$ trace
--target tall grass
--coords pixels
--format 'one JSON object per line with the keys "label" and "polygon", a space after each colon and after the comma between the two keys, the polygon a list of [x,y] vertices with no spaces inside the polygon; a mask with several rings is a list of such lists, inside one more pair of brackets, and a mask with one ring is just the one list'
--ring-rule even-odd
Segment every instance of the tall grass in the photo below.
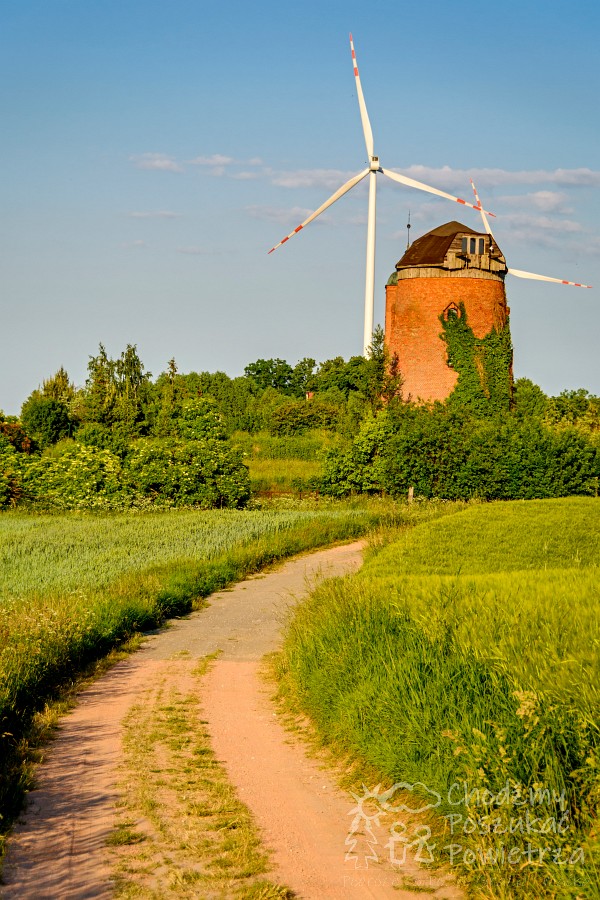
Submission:
{"label": "tall grass", "polygon": [[[559,897],[599,897],[597,811],[600,789],[599,687],[600,683],[600,505],[595,500],[577,499],[482,505],[418,526],[370,557],[360,574],[323,585],[292,621],[280,666],[285,690],[314,719],[324,740],[353,754],[366,771],[372,769],[391,782],[421,782],[441,797],[434,826],[437,860],[454,864],[480,896],[506,898]],[[508,785],[512,801],[502,803]]]}
{"label": "tall grass", "polygon": [[271,492],[302,492],[314,490],[314,486],[322,473],[322,464],[317,461],[311,461],[303,459],[269,459],[251,458],[247,461],[250,477],[250,486],[253,494]]}
{"label": "tall grass", "polygon": [[303,434],[283,436],[272,435],[266,432],[252,434],[245,432],[235,432],[231,439],[234,446],[244,452],[248,458],[277,460],[282,460],[296,459],[310,461],[317,461],[322,459],[324,450],[340,444],[342,440],[340,435],[324,430],[309,430]]}
{"label": "tall grass", "polygon": [[341,437],[325,430],[312,430],[304,434],[285,436],[276,436],[265,433],[250,434],[243,432],[235,432],[232,437],[232,443],[244,453],[245,461],[249,468],[252,493],[311,491],[323,470],[323,460],[326,449],[340,444]]}

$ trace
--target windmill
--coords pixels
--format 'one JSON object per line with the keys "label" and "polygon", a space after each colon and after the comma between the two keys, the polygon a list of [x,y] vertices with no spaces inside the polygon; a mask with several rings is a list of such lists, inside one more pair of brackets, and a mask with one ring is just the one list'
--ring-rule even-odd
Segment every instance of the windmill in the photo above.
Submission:
{"label": "windmill", "polygon": [[376,210],[376,182],[377,174],[381,173],[396,182],[442,197],[483,212],[478,201],[476,205],[433,187],[380,166],[379,157],[374,155],[374,140],[361,85],[352,35],[350,33],[350,45],[360,113],[369,166],[350,179],[304,221],[270,250],[270,254],[300,231],[366,177],[369,176],[369,187],[365,290],[364,339],[364,354],[368,356],[368,350],[372,340],[373,328],[375,254]]}
{"label": "windmill", "polygon": [[[508,268],[506,272],[515,276],[526,279],[542,281],[574,286],[584,288],[591,288],[592,286],[547,276],[540,275],[517,269]],[[481,206],[480,199],[473,181],[471,178],[471,184],[477,203],[477,207],[481,213],[482,218],[485,230],[495,244],[495,239],[485,212]]]}

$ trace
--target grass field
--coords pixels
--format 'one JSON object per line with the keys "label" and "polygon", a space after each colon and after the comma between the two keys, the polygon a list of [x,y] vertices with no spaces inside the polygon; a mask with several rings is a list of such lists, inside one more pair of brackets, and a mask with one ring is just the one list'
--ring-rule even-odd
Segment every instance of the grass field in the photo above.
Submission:
{"label": "grass field", "polygon": [[422,783],[439,798],[431,821],[434,862],[452,865],[470,884],[477,896],[500,898],[597,898],[600,894],[597,812],[600,795],[600,503],[593,499],[575,498],[562,500],[482,504],[405,530],[396,540],[372,553],[359,575],[325,584],[296,612],[279,665],[283,688],[292,703],[312,716],[325,743],[353,756],[364,781]]}
{"label": "grass field", "polygon": [[321,462],[302,459],[269,459],[251,458],[246,460],[250,476],[250,485],[253,495],[271,492],[276,493],[300,493],[314,490],[314,485],[322,473],[323,466]]}
{"label": "grass field", "polygon": [[280,558],[338,540],[359,536],[381,515],[364,509],[328,508],[322,510],[202,511],[174,511],[157,513],[32,515],[12,512],[0,514],[0,754],[0,823],[17,810],[26,782],[23,765],[27,752],[24,736],[34,713],[86,666],[132,634],[155,626],[166,617],[187,612],[209,594]]}
{"label": "grass field", "polygon": [[249,469],[252,494],[306,492],[314,489],[315,481],[322,475],[324,454],[328,448],[339,443],[340,437],[325,431],[314,430],[301,435],[289,436],[274,436],[266,433],[252,434],[237,431],[232,437],[232,443],[244,453],[245,461]]}

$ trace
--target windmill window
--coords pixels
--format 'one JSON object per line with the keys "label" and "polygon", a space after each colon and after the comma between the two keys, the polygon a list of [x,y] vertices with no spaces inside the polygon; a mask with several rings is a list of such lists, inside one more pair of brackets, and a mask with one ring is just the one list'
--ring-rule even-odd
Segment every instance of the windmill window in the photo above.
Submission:
{"label": "windmill window", "polygon": [[478,238],[470,237],[472,238],[462,237],[462,253],[476,254],[481,255],[485,252],[485,238]]}

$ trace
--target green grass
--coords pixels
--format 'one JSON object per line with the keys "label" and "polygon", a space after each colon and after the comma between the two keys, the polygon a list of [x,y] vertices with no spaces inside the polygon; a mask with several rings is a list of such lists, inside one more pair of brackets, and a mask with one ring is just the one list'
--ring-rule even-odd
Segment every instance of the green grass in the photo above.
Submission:
{"label": "green grass", "polygon": [[237,431],[232,437],[232,444],[243,451],[250,473],[250,483],[253,494],[271,492],[290,493],[314,490],[314,482],[322,475],[324,454],[327,449],[340,444],[340,436],[324,430],[313,430],[304,434],[289,436],[274,436],[267,433],[251,434]]}
{"label": "green grass", "polygon": [[232,435],[231,440],[233,445],[244,452],[248,458],[279,460],[297,459],[311,461],[317,461],[321,459],[325,450],[340,443],[340,435],[324,430],[316,429],[299,435],[277,436],[264,432],[252,434],[245,432],[236,432]]}
{"label": "green grass", "polygon": [[27,731],[35,714],[91,662],[134,633],[152,628],[168,617],[184,613],[201,604],[203,597],[285,556],[362,534],[380,516],[367,510],[338,507],[319,510],[213,511],[174,511],[163,513],[29,515],[21,513],[0,513],[0,564],[3,575],[0,591],[0,820],[0,832],[18,809],[29,783]]}
{"label": "green grass", "polygon": [[201,511],[194,510],[148,513],[36,515],[13,513],[0,514],[0,568],[3,577],[0,586],[0,603],[11,599],[105,588],[121,576],[190,560],[203,561],[215,559],[232,548],[263,538],[324,523],[358,521],[362,514],[341,509],[322,512],[306,510],[254,511],[221,510]]}
{"label": "green grass", "polygon": [[251,490],[253,494],[271,492],[304,492],[314,490],[314,482],[322,473],[322,463],[303,459],[269,459],[251,458],[247,460],[249,470]]}
{"label": "green grass", "polygon": [[[600,505],[595,499],[573,499],[481,505],[404,530],[399,539],[373,552],[358,575],[324,585],[296,612],[279,665],[283,690],[294,705],[312,716],[324,742],[352,755],[363,772],[391,783],[421,781],[442,797],[433,822],[437,862],[452,863],[479,896],[501,898],[590,898],[600,896],[596,818],[600,789]],[[547,833],[505,834],[499,829],[517,827],[524,808],[534,813],[528,789],[551,792],[536,809],[543,814]],[[523,807],[493,801],[507,784],[524,799]],[[449,791],[454,782],[480,792],[454,805]],[[516,864],[500,857],[500,848],[522,852]],[[496,833],[484,833],[491,816],[499,820]],[[469,817],[481,824],[474,830],[462,831]],[[551,830],[565,814],[562,834]]]}

